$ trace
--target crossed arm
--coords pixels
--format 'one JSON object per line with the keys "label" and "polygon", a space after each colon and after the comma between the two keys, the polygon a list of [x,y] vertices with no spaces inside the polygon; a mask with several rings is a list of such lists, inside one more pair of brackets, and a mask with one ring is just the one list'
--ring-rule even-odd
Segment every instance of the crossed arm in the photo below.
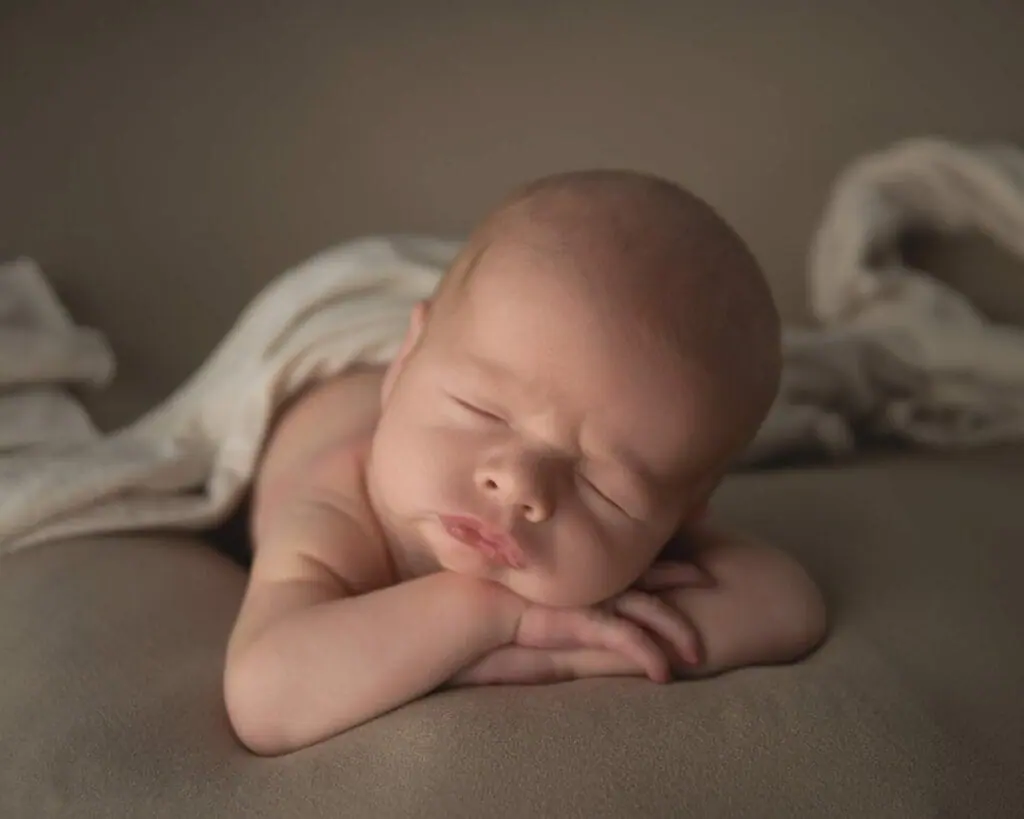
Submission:
{"label": "crossed arm", "polygon": [[644,675],[667,682],[666,668],[676,677],[710,675],[741,666],[792,661],[811,651],[825,635],[825,610],[820,593],[804,570],[783,552],[754,540],[704,527],[694,530],[684,562],[656,564],[647,580],[668,587],[653,591],[632,590],[601,607],[564,611],[530,604],[502,587],[446,572],[363,593],[345,578],[367,578],[366,550],[350,549],[353,562],[342,575],[290,547],[298,541],[336,549],[339,540],[364,537],[359,527],[319,506],[293,516],[282,516],[256,554],[249,586],[228,646],[224,685],[229,718],[241,741],[257,754],[280,754],[318,742],[445,685],[546,682],[592,676]]}
{"label": "crossed arm", "polygon": [[[748,536],[701,525],[669,544],[649,571],[627,595],[653,595],[670,617],[676,618],[689,633],[689,642],[665,640],[655,627],[647,629],[669,660],[674,678],[710,677],[739,667],[793,662],[813,651],[825,639],[828,612],[821,592],[806,571],[788,553]],[[642,675],[645,669],[624,652],[582,646],[549,651],[504,646],[455,674],[449,684],[537,683],[561,681],[591,676]],[[615,601],[610,601],[612,609],[629,616]],[[680,646],[690,646],[690,651],[680,651]]]}
{"label": "crossed arm", "polygon": [[780,549],[747,535],[702,525],[694,528],[682,554],[671,551],[663,558],[691,560],[712,579],[711,586],[669,588],[658,592],[659,597],[693,623],[703,644],[702,659],[695,668],[678,668],[682,676],[712,675],[743,666],[790,662],[801,658],[816,648],[824,638],[827,630],[827,611],[822,593],[808,573],[792,556]]}

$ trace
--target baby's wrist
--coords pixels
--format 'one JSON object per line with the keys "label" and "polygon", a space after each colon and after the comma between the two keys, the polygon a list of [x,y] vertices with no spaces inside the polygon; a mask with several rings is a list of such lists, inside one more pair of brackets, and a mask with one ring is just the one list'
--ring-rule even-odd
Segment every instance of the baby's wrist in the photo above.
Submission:
{"label": "baby's wrist", "polygon": [[500,583],[484,580],[478,581],[481,597],[482,615],[494,625],[496,637],[501,645],[514,644],[519,628],[519,624],[528,604],[526,600]]}

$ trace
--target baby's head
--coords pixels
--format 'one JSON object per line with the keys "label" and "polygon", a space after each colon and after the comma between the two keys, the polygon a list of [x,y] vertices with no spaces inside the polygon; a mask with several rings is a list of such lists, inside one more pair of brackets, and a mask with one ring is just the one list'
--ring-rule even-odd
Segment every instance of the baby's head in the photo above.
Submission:
{"label": "baby's head", "polygon": [[[628,587],[644,572],[676,530],[699,514],[732,459],[751,440],[774,398],[779,378],[779,319],[762,273],[741,240],[702,200],[666,181],[632,172],[595,171],[549,176],[518,191],[477,227],[430,302],[417,307],[401,350],[387,373],[382,396],[382,414],[371,451],[367,480],[372,503],[400,558],[423,569],[440,567],[490,578],[530,599],[553,605],[592,605]],[[490,538],[472,547],[477,529]]]}

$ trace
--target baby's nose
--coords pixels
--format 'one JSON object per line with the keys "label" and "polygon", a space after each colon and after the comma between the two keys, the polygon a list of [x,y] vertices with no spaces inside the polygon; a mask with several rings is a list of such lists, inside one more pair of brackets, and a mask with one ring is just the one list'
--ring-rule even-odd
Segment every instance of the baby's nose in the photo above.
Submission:
{"label": "baby's nose", "polygon": [[519,458],[512,461],[480,470],[477,482],[482,492],[494,498],[503,505],[511,506],[528,521],[538,523],[548,519],[554,511],[554,495],[549,466],[539,459]]}

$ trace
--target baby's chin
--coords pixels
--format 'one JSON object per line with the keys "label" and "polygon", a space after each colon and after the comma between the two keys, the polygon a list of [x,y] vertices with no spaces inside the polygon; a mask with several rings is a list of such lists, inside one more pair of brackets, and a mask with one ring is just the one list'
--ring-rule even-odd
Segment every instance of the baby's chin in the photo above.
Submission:
{"label": "baby's chin", "polygon": [[587,607],[599,604],[613,596],[615,592],[582,587],[578,584],[569,582],[559,578],[547,577],[526,570],[514,572],[501,581],[508,588],[528,601],[544,606],[574,608]]}

